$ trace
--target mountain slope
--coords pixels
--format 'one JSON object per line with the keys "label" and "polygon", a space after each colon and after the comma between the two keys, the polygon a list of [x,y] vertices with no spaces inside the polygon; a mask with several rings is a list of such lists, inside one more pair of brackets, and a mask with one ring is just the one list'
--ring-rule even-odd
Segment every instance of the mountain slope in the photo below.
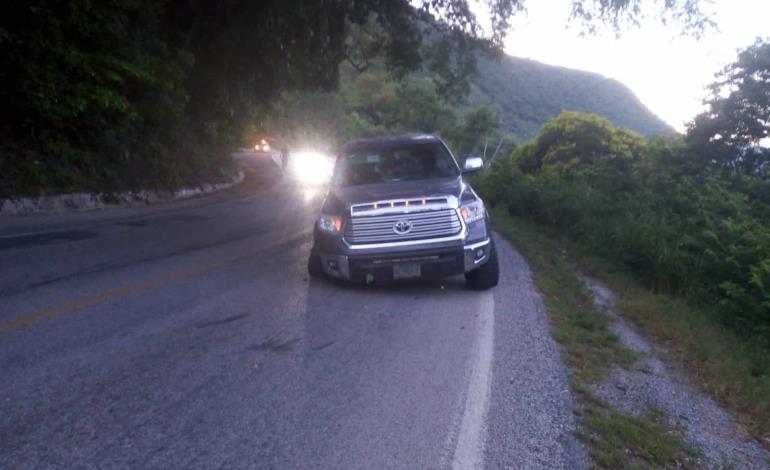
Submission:
{"label": "mountain slope", "polygon": [[479,60],[479,75],[472,80],[471,90],[465,103],[469,108],[485,105],[496,113],[503,127],[525,140],[535,137],[540,127],[563,110],[571,110],[597,114],[610,120],[614,125],[631,129],[648,136],[672,130],[670,126],[655,115],[622,83],[593,73],[553,66],[526,59],[505,56],[499,60],[483,59]]}

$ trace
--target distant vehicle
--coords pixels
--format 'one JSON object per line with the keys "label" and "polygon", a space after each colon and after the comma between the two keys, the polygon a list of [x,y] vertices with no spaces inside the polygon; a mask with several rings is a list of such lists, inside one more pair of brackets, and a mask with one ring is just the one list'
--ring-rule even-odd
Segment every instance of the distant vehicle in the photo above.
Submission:
{"label": "distant vehicle", "polygon": [[436,278],[463,273],[469,286],[476,289],[490,289],[498,284],[499,270],[496,250],[483,202],[462,176],[482,169],[483,161],[476,157],[467,157],[461,170],[445,143],[433,135],[407,135],[353,141],[344,146],[337,159],[330,187],[314,229],[313,241],[307,269],[313,277],[326,276],[365,283],[415,278]]}
{"label": "distant vehicle", "polygon": [[284,169],[287,167],[288,163],[289,153],[285,146],[280,145],[279,141],[276,139],[268,137],[263,137],[258,140],[254,147],[254,152],[259,156],[263,156],[272,159],[275,163],[275,164]]}

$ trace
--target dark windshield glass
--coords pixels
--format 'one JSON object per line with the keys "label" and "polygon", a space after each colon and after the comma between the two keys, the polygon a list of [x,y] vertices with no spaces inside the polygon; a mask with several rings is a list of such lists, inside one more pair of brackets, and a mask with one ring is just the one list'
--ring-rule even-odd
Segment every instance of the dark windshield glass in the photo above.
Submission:
{"label": "dark windshield glass", "polygon": [[383,148],[362,149],[349,151],[340,156],[334,178],[335,184],[342,186],[350,186],[377,183],[455,177],[458,173],[458,169],[453,159],[444,146],[438,143],[425,143]]}

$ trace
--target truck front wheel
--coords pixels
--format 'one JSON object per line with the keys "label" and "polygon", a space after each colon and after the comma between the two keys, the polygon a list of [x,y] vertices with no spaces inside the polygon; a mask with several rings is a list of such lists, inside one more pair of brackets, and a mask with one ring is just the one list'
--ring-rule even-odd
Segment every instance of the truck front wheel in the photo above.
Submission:
{"label": "truck front wheel", "polygon": [[308,265],[307,265],[309,276],[318,278],[324,277],[324,273],[320,256],[315,250],[312,250],[308,259]]}
{"label": "truck front wheel", "polygon": [[485,290],[496,286],[499,281],[499,264],[495,245],[493,240],[490,240],[489,248],[490,252],[489,258],[485,264],[474,270],[465,273],[465,278],[469,287],[478,290]]}

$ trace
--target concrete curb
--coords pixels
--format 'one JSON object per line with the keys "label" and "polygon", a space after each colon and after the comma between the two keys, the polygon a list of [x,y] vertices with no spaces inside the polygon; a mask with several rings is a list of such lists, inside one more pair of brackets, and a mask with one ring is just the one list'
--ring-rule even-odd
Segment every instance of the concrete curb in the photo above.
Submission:
{"label": "concrete curb", "polygon": [[212,193],[227,189],[241,183],[244,179],[245,175],[242,169],[230,182],[211,184],[205,184],[192,188],[184,188],[177,190],[151,190],[129,191],[114,194],[100,193],[72,193],[50,196],[11,198],[0,199],[0,215],[15,215],[39,213],[55,213],[85,211],[130,206],[144,205],[179,200]]}

